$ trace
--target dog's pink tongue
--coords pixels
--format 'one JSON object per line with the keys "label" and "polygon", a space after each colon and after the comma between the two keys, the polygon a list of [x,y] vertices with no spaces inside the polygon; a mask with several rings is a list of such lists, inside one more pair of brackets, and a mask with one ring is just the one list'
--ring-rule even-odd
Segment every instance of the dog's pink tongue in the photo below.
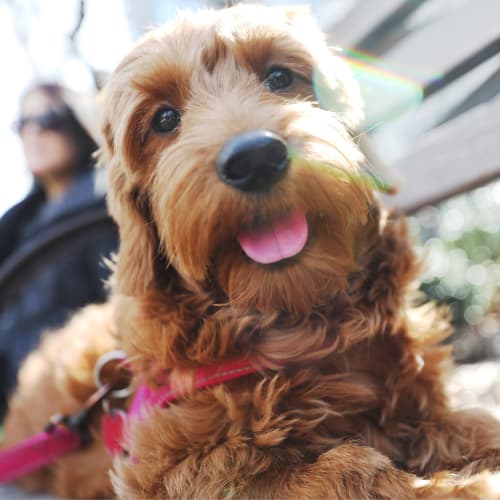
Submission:
{"label": "dog's pink tongue", "polygon": [[263,264],[275,263],[294,256],[298,254],[304,247],[307,241],[308,235],[308,226],[306,218],[304,214],[300,212],[293,212],[284,217],[272,222],[272,225],[240,233],[237,238],[243,250],[247,256],[256,262]]}

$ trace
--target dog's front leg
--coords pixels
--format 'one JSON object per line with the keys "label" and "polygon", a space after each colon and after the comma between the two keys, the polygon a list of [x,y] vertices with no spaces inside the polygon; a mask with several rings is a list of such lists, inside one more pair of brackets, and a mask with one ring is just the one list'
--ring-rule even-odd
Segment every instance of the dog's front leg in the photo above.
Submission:
{"label": "dog's front leg", "polygon": [[469,444],[466,450],[467,464],[461,468],[462,475],[467,475],[477,473],[487,469],[491,471],[500,471],[500,422],[485,412],[470,410],[471,411],[456,412],[455,415],[461,425],[461,431],[470,437]]}
{"label": "dog's front leg", "polygon": [[464,476],[480,472],[486,469],[493,471],[500,470],[500,422],[489,414],[479,410],[451,411],[432,420],[422,423],[417,430],[417,437],[411,447],[410,453],[411,458],[408,462],[409,468],[419,473],[427,474],[442,470],[450,470],[459,472]]}
{"label": "dog's front leg", "polygon": [[270,498],[297,498],[312,499],[323,498],[348,500],[353,499],[418,499],[422,500],[463,498],[479,500],[485,498],[500,499],[500,473],[492,474],[486,472],[465,477],[446,471],[442,471],[427,479],[423,479],[398,469],[392,465],[388,458],[372,448],[355,445],[343,445],[325,453],[314,463],[293,471],[280,482],[271,488],[264,488],[249,497]]}
{"label": "dog's front leg", "polygon": [[[214,451],[201,462],[194,457],[190,457],[165,470],[167,460],[157,460],[155,453],[133,460],[123,457],[116,460],[114,465],[113,484],[119,498],[224,498],[280,500],[289,499],[334,499],[338,500],[391,499],[448,499],[465,498],[478,500],[484,498],[500,499],[498,487],[500,475],[494,476],[488,473],[477,474],[467,478],[448,472],[441,472],[428,479],[423,479],[394,467],[388,458],[372,448],[351,444],[346,444],[325,452],[314,463],[286,467],[282,460],[257,461],[247,460],[255,454],[246,455],[246,460],[235,460],[239,453],[226,455],[224,448]],[[231,461],[220,459],[231,455]]]}
{"label": "dog's front leg", "polygon": [[343,499],[369,499],[373,498],[382,499],[409,499],[416,498],[416,493],[414,488],[415,476],[395,468],[387,457],[372,448],[351,444],[346,444],[335,448],[321,455],[316,462],[299,467],[291,469],[273,481],[264,479],[251,488],[249,498],[271,498],[275,499],[290,498],[316,499],[320,498]]}

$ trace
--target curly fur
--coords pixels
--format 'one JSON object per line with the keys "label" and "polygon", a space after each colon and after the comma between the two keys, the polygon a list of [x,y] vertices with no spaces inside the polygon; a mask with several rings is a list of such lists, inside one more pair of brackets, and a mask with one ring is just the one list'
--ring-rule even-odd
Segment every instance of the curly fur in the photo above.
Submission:
{"label": "curly fur", "polygon": [[[478,498],[497,495],[494,471],[500,466],[500,423],[481,412],[450,410],[442,382],[450,360],[449,348],[437,344],[450,333],[446,314],[431,305],[418,305],[414,284],[420,270],[402,217],[383,214],[364,170],[363,159],[349,133],[362,116],[357,88],[340,60],[331,54],[306,10],[242,5],[225,10],[182,14],[175,22],[145,36],[118,67],[106,88],[103,160],[109,170],[111,211],[120,228],[121,244],[113,279],[113,301],[102,309],[88,308],[62,331],[51,335],[25,364],[6,424],[6,441],[10,444],[39,429],[51,413],[74,410],[94,390],[90,372],[98,354],[117,344],[127,352],[136,377],[154,385],[158,374],[168,371],[174,382],[191,378],[195,367],[248,353],[259,365],[260,373],[190,394],[165,409],[155,409],[127,429],[126,446],[133,458],[115,458],[109,482],[109,462],[99,438],[97,414],[92,446],[25,480],[26,487],[48,489],[60,495],[86,497],[115,494],[124,498],[250,497],[257,498]],[[237,133],[263,128],[281,135],[293,154],[288,174],[267,194],[243,194],[219,181],[214,162],[224,143]],[[294,209],[306,213],[311,236],[299,256],[275,265],[259,265],[245,256],[236,240],[237,231]],[[287,93],[272,93],[261,83],[268,69],[275,65],[288,67],[301,76]],[[170,135],[155,135],[150,125],[155,112],[166,103],[182,112],[182,126]],[[314,99],[313,74],[329,92],[337,109],[322,109]]]}

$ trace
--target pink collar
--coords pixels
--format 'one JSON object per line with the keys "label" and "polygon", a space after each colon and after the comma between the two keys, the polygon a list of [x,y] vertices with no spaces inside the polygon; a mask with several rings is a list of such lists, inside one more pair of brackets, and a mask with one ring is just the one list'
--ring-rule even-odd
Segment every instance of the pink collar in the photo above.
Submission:
{"label": "pink collar", "polygon": [[[120,412],[111,412],[103,415],[102,427],[103,439],[109,454],[114,455],[123,450],[121,443],[123,435],[123,428],[127,421],[136,417],[143,418],[148,408],[155,407],[166,407],[172,401],[190,392],[189,387],[173,388],[169,382],[163,386],[155,390],[144,383],[139,384],[136,390],[131,404],[127,414]],[[198,390],[251,374],[257,371],[248,358],[237,358],[217,365],[202,366],[196,369],[194,380],[192,388]]]}
{"label": "pink collar", "polygon": [[[257,371],[248,358],[238,358],[216,365],[202,366],[196,369],[194,380],[193,389],[201,389],[215,385],[253,373]],[[128,413],[132,417],[139,414],[144,406],[155,406],[164,407],[177,398],[184,395],[189,392],[189,387],[179,388],[174,388],[168,383],[157,389],[153,389],[144,384],[140,384],[137,388]]]}

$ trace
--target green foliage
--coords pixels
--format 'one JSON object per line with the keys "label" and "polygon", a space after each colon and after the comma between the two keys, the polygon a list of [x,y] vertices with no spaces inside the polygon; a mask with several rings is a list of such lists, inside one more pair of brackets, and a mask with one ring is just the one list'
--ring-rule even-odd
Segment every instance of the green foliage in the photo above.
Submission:
{"label": "green foliage", "polygon": [[[500,351],[500,180],[484,187],[448,200],[437,207],[426,207],[410,219],[412,230],[421,244],[419,250],[427,264],[421,287],[430,298],[449,305],[457,333],[454,339],[466,344],[478,344],[465,347],[477,351],[479,343],[483,353],[460,352],[461,345],[458,346],[458,358],[483,357]],[[470,335],[478,337],[473,343]]]}

